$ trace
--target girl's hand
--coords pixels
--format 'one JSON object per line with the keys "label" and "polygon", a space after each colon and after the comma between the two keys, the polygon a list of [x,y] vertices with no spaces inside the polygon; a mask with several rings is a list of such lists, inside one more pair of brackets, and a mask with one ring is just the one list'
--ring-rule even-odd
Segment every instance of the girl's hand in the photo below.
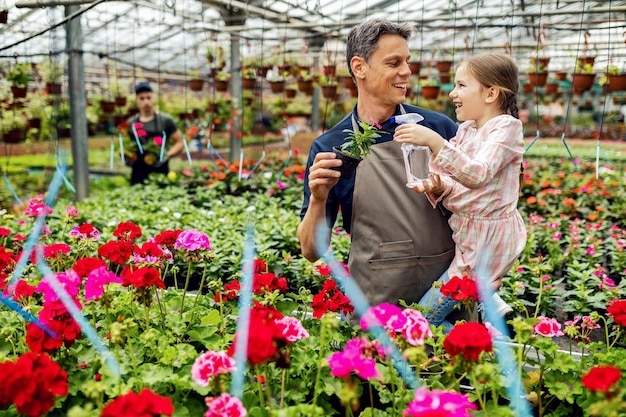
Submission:
{"label": "girl's hand", "polygon": [[433,130],[425,126],[418,124],[405,124],[397,127],[394,134],[394,140],[400,143],[408,143],[420,146],[426,146],[430,148],[435,156],[436,156],[443,145],[445,141],[443,137]]}
{"label": "girl's hand", "polygon": [[432,132],[432,130],[418,124],[404,124],[397,127],[394,134],[394,140],[401,143],[408,143],[416,145],[428,146],[426,142],[426,131]]}
{"label": "girl's hand", "polygon": [[433,194],[438,196],[442,194],[445,190],[445,186],[441,180],[440,176],[437,174],[430,173],[428,179],[422,181],[422,185],[417,185],[412,188],[415,191],[419,193],[429,192]]}

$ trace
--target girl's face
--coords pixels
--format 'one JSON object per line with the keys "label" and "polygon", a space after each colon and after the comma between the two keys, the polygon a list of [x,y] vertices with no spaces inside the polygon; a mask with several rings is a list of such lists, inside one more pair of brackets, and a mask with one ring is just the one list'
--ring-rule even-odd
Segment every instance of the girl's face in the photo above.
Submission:
{"label": "girl's face", "polygon": [[455,106],[456,117],[460,121],[474,120],[479,128],[488,120],[492,117],[488,102],[488,98],[491,88],[485,88],[467,69],[465,64],[461,64],[458,68],[455,75],[455,87],[449,94]]}

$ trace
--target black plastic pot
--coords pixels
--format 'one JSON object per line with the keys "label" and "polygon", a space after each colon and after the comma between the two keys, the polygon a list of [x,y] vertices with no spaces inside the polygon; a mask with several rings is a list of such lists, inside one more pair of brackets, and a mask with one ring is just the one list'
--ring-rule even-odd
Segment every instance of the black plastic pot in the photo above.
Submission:
{"label": "black plastic pot", "polygon": [[333,151],[336,155],[337,159],[342,160],[342,165],[338,167],[331,168],[341,172],[341,177],[345,179],[351,179],[354,175],[356,171],[357,165],[363,160],[344,153],[339,147],[333,147]]}

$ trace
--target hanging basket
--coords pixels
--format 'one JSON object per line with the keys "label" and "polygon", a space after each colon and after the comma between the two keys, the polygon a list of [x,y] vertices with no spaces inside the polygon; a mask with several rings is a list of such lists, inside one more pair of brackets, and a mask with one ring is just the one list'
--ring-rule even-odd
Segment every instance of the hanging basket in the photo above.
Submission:
{"label": "hanging basket", "polygon": [[102,112],[108,114],[113,112],[115,108],[115,102],[113,101],[102,101],[100,104],[100,105]]}
{"label": "hanging basket", "polygon": [[31,118],[29,119],[28,120],[28,125],[27,125],[29,129],[37,129],[41,128],[41,119],[39,118]]}
{"label": "hanging basket", "polygon": [[595,74],[583,74],[579,73],[572,75],[572,84],[573,90],[575,94],[581,94],[591,89],[595,78]]}
{"label": "hanging basket", "polygon": [[312,80],[299,80],[297,81],[298,89],[299,91],[308,94],[308,93],[313,91],[313,84]]}
{"label": "hanging basket", "polygon": [[270,88],[272,93],[277,94],[281,93],[284,91],[285,87],[285,81],[271,81],[269,82]]}
{"label": "hanging basket", "polygon": [[533,87],[543,87],[546,85],[548,77],[548,73],[546,72],[532,72],[528,73],[529,80],[529,84]]}
{"label": "hanging basket", "polygon": [[14,144],[18,143],[22,141],[24,137],[22,130],[23,129],[17,128],[13,128],[3,135],[3,141],[6,143]]}
{"label": "hanging basket", "polygon": [[595,62],[595,57],[593,56],[589,56],[591,57],[581,57],[577,58],[577,67],[583,68],[586,66],[584,65],[589,65],[593,66]]}
{"label": "hanging basket", "polygon": [[546,94],[554,94],[558,92],[559,83],[547,83],[546,86]]}
{"label": "hanging basket", "polygon": [[440,90],[440,86],[423,86],[421,89],[422,98],[423,97],[426,99],[436,99],[438,95]]}
{"label": "hanging basket", "polygon": [[46,82],[46,90],[47,94],[52,95],[61,95],[62,93],[62,84],[58,82]]}
{"label": "hanging basket", "polygon": [[258,77],[264,78],[266,77],[268,72],[271,67],[267,65],[262,65],[264,66],[260,66],[255,69],[255,72]]}
{"label": "hanging basket", "polygon": [[619,74],[615,75],[607,75],[608,87],[610,92],[626,91],[626,74]]}
{"label": "hanging basket", "polygon": [[443,74],[443,73],[439,75],[440,83],[443,84],[447,84],[451,82],[451,74],[449,73]]}
{"label": "hanging basket", "polygon": [[451,71],[453,63],[452,61],[444,60],[442,61],[437,61],[436,66],[440,74],[441,73],[448,73]]}
{"label": "hanging basket", "polygon": [[229,81],[217,80],[216,80],[214,86],[215,84],[215,88],[217,90],[215,91],[224,92],[228,91],[229,85]]}
{"label": "hanging basket", "polygon": [[342,83],[344,87],[349,89],[354,88],[356,88],[356,84],[352,76],[349,75],[342,78]]}
{"label": "hanging basket", "polygon": [[567,72],[558,72],[554,74],[556,75],[555,76],[556,80],[561,81],[565,81],[567,78]]}
{"label": "hanging basket", "polygon": [[337,85],[329,85],[325,86],[322,86],[322,93],[323,97],[330,99],[336,99],[337,97]]}
{"label": "hanging basket", "polygon": [[123,96],[119,96],[114,98],[115,106],[118,107],[124,107],[127,103],[127,97]]}
{"label": "hanging basket", "polygon": [[325,76],[330,77],[334,77],[336,70],[336,66],[334,65],[325,65],[323,68],[323,72]]}
{"label": "hanging basket", "polygon": [[254,78],[242,78],[242,88],[245,90],[254,90],[256,86],[256,79]]}
{"label": "hanging basket", "polygon": [[11,91],[14,99],[23,98],[25,98],[27,94],[27,89],[28,88],[24,87],[11,86]]}
{"label": "hanging basket", "polygon": [[8,21],[8,10],[0,10],[0,24],[6,24]]}
{"label": "hanging basket", "polygon": [[285,96],[288,98],[294,98],[297,94],[297,90],[293,88],[286,88],[285,91]]}
{"label": "hanging basket", "polygon": [[412,75],[414,75],[419,76],[421,69],[421,62],[417,61],[412,61],[414,62],[409,62],[409,66],[412,73]]}
{"label": "hanging basket", "polygon": [[188,83],[189,89],[192,91],[201,91],[203,87],[204,83],[204,80],[200,79],[190,79]]}

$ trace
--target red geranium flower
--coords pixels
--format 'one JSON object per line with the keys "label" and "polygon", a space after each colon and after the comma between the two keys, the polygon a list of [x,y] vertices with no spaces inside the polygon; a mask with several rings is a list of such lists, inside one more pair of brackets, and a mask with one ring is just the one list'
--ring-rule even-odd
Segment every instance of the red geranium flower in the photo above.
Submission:
{"label": "red geranium flower", "polygon": [[[17,359],[13,365],[10,373],[2,373],[4,386],[13,388],[8,391],[11,402],[15,404],[18,412],[33,417],[38,417],[48,413],[54,404],[57,396],[66,396],[68,391],[67,373],[61,369],[59,365],[47,356],[32,352],[27,352]],[[1,401],[7,401],[0,394]]]}
{"label": "red geranium flower", "polygon": [[124,268],[121,275],[123,279],[122,286],[133,286],[136,288],[142,288],[149,287],[153,285],[165,289],[166,287],[157,269],[150,267],[145,268],[140,268],[133,271],[129,268]]}
{"label": "red geranium flower", "polygon": [[160,245],[167,248],[172,251],[175,243],[182,230],[167,230],[162,232],[155,236],[155,241]]}
{"label": "red geranium flower", "polygon": [[479,357],[482,352],[491,352],[493,348],[491,336],[487,328],[482,324],[474,322],[470,322],[457,325],[451,330],[444,340],[443,344],[446,351],[451,357],[455,357],[461,354],[466,360],[478,361]]}
{"label": "red geranium flower", "polygon": [[620,325],[626,327],[626,300],[619,300],[607,307],[607,311],[610,316],[612,316],[615,322]]}
{"label": "red geranium flower", "polygon": [[621,378],[621,371],[616,367],[609,365],[603,366],[596,366],[590,369],[581,379],[583,386],[592,391],[608,393],[611,389]]}
{"label": "red geranium flower", "polygon": [[240,284],[238,280],[235,280],[231,282],[224,285],[224,292],[219,291],[215,294],[214,298],[215,302],[224,302],[230,300],[237,299],[239,295],[240,289]]}
{"label": "red geranium flower", "polygon": [[122,240],[133,241],[141,236],[142,232],[139,226],[138,226],[132,222],[122,222],[118,224],[118,227],[113,231],[113,236],[121,238]]}
{"label": "red geranium flower", "polygon": [[76,272],[78,276],[82,279],[86,278],[92,271],[101,267],[105,267],[107,266],[105,261],[101,259],[93,257],[87,257],[78,259],[72,268]]}
{"label": "red geranium flower", "polygon": [[479,298],[476,283],[473,279],[468,276],[463,276],[463,278],[459,278],[458,276],[454,276],[441,287],[441,293],[445,296],[450,296],[453,300],[460,301],[470,301],[468,302],[478,301]]}
{"label": "red geranium flower", "polygon": [[335,281],[331,279],[327,279],[323,284],[321,292],[315,295],[314,295],[312,303],[313,312],[313,316],[320,319],[325,313],[341,311],[345,314],[353,314],[354,308],[350,303],[350,299],[347,297],[339,290]]}
{"label": "red geranium flower", "polygon": [[98,255],[108,260],[112,263],[119,265],[124,264],[131,256],[133,252],[133,245],[129,241],[123,240],[118,241],[111,241],[104,244],[98,249]]}
{"label": "red geranium flower", "polygon": [[170,416],[174,413],[174,408],[171,399],[156,394],[147,388],[145,388],[138,394],[131,391],[124,395],[118,397],[107,405],[102,411],[101,417],[133,417],[137,416],[148,417],[159,417],[163,414]]}

